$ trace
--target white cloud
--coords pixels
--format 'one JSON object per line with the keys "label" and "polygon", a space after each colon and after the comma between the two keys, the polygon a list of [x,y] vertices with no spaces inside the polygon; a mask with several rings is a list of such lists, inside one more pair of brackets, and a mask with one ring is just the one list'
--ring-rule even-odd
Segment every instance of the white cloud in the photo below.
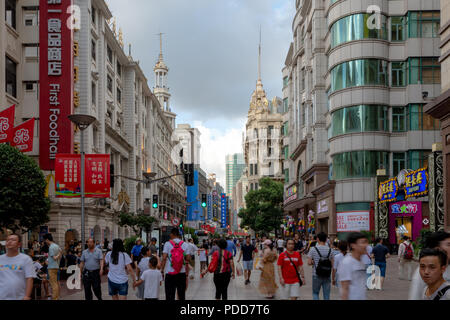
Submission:
{"label": "white cloud", "polygon": [[201,156],[200,154],[201,168],[208,174],[215,173],[218,181],[225,189],[225,158],[227,154],[242,153],[242,133],[244,132],[246,119],[244,118],[237,122],[236,128],[240,125],[241,129],[233,128],[226,129],[225,132],[221,130],[206,127],[199,121],[194,122],[193,127],[197,128],[201,133],[200,142],[201,140]]}

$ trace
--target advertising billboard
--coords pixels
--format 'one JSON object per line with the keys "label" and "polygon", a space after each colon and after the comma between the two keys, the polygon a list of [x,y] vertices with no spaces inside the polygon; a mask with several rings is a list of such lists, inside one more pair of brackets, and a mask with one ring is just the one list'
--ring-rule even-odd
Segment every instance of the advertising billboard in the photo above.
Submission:
{"label": "advertising billboard", "polygon": [[351,232],[370,231],[370,211],[354,211],[350,212],[337,212],[337,232]]}

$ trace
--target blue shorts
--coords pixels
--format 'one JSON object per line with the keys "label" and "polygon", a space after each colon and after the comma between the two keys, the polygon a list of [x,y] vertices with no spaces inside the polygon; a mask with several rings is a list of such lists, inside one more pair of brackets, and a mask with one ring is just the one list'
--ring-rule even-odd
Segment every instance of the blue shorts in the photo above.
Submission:
{"label": "blue shorts", "polygon": [[251,261],[243,261],[243,269],[246,270],[252,271],[253,269],[253,260],[249,260]]}
{"label": "blue shorts", "polygon": [[121,284],[119,284],[115,283],[108,279],[108,283],[109,295],[112,296],[118,295],[123,296],[127,296],[128,294],[128,282]]}
{"label": "blue shorts", "polygon": [[386,273],[386,262],[375,262],[375,265],[379,267],[380,269],[381,277],[385,277]]}

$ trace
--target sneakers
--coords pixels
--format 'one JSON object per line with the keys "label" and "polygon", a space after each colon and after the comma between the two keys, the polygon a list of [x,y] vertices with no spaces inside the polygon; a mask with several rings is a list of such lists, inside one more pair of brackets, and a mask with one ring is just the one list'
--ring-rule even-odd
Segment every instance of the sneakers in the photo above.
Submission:
{"label": "sneakers", "polygon": [[250,280],[246,280],[245,282],[245,286],[246,285],[250,284]]}

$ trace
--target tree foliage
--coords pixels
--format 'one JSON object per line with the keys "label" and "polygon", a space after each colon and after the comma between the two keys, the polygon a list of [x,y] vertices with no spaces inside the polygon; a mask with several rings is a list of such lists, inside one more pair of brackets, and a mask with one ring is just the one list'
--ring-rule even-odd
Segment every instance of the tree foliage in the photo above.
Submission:
{"label": "tree foliage", "polygon": [[142,231],[149,232],[152,226],[152,225],[156,220],[155,218],[147,215],[142,214],[136,215],[132,213],[127,213],[123,212],[121,213],[120,213],[118,218],[119,218],[118,224],[122,227],[127,226],[132,228],[135,233],[142,233]]}
{"label": "tree foliage", "polygon": [[7,228],[15,231],[25,232],[36,228],[49,221],[50,200],[45,196],[46,182],[43,174],[39,167],[33,159],[23,154],[15,148],[5,144],[0,144],[0,228]]}
{"label": "tree foliage", "polygon": [[251,191],[245,196],[246,204],[246,209],[241,209],[238,216],[242,219],[241,228],[248,227],[258,233],[264,232],[267,233],[279,229],[282,222],[283,214],[283,184],[275,181],[269,178],[262,178],[259,183],[261,189],[257,190]]}

